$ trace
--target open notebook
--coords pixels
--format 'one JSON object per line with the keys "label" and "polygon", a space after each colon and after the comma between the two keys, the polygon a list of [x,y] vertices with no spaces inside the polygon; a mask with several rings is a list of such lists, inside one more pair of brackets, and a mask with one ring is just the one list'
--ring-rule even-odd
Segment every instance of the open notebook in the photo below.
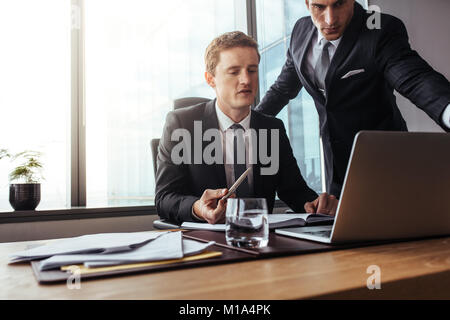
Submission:
{"label": "open notebook", "polygon": [[[290,213],[286,214],[268,214],[269,229],[292,227],[314,226],[319,225],[324,225],[333,224],[334,220],[334,217],[328,215],[320,214],[303,214]],[[225,224],[218,224],[212,225],[207,223],[185,222],[180,226],[184,229],[193,230],[204,230],[221,231],[225,231]]]}

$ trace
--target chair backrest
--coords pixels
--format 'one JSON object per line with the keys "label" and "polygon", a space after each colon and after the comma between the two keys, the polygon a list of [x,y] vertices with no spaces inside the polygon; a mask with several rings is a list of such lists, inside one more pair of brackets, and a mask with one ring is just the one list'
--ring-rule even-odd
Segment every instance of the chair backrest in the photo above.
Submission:
{"label": "chair backrest", "polygon": [[151,140],[151,148],[152,154],[153,166],[155,178],[156,180],[157,164],[157,158],[158,148],[160,140],[159,138],[156,138]]}
{"label": "chair backrest", "polygon": [[[201,103],[210,101],[210,99],[198,97],[187,97],[183,98],[174,100],[173,110],[175,110],[195,105]],[[157,166],[157,158],[158,150],[160,139],[151,139],[151,147],[153,162],[154,174],[156,180]],[[153,227],[156,229],[175,229],[180,227],[169,222],[164,220],[155,220],[153,223]]]}
{"label": "chair backrest", "polygon": [[205,102],[209,102],[211,99],[199,97],[185,97],[187,98],[182,98],[174,100],[173,110],[174,109],[175,110],[180,109],[186,107],[192,106]]}
{"label": "chair backrest", "polygon": [[[185,97],[187,98],[182,98],[174,100],[173,109],[175,110],[205,102],[209,102],[211,99],[199,97]],[[153,161],[153,166],[155,178],[156,178],[157,166],[157,160],[158,148],[160,139],[152,139],[150,144],[151,144],[152,157]]]}

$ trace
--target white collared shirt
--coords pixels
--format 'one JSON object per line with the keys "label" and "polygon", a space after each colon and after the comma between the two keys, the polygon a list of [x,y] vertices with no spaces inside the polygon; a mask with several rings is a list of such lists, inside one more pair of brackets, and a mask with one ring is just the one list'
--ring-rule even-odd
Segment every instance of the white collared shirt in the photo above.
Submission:
{"label": "white collared shirt", "polygon": [[[215,107],[220,131],[222,139],[222,144],[224,159],[225,172],[227,184],[227,188],[229,188],[235,183],[234,170],[234,130],[229,128],[236,123],[222,112],[216,101]],[[252,168],[253,159],[252,148],[252,137],[250,133],[251,110],[247,116],[239,123],[244,129],[244,136],[246,148],[246,164],[247,168]],[[248,176],[248,181],[250,190],[253,190],[253,169],[251,169]]]}
{"label": "white collared shirt", "polygon": [[442,119],[443,123],[447,126],[448,129],[450,129],[450,104],[449,104],[444,111],[443,116],[442,114]]}
{"label": "white collared shirt", "polygon": [[[314,70],[318,60],[321,55],[323,48],[326,40],[317,28],[312,40],[312,44],[309,48],[307,54],[307,62],[306,66],[307,70],[307,73],[311,80],[315,79],[314,78]],[[336,40],[330,41],[331,45],[328,47],[329,57],[331,62],[342,39],[341,37]]]}

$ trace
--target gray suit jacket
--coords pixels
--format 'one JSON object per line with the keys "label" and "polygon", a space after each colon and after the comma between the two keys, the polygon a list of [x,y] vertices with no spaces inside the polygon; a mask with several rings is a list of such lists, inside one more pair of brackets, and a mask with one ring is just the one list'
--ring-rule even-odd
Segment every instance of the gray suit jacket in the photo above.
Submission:
{"label": "gray suit jacket", "polygon": [[[319,92],[307,74],[305,66],[307,52],[314,34],[317,30],[309,16],[298,20],[293,30],[286,62],[278,78],[255,110],[275,116],[304,87],[313,98],[319,115],[320,131],[324,147],[327,191],[339,197],[343,182],[354,138],[360,130],[407,131],[407,126],[396,104],[394,89],[406,97],[423,110],[446,131],[448,130],[441,121],[442,112],[450,102],[450,85],[446,78],[432,69],[410,46],[406,29],[400,20],[384,13],[381,18],[382,25],[380,29],[369,30],[365,22],[370,16],[356,1],[354,15],[344,34],[332,61],[326,77],[326,98]],[[364,69],[364,72],[342,79],[349,71]]]}

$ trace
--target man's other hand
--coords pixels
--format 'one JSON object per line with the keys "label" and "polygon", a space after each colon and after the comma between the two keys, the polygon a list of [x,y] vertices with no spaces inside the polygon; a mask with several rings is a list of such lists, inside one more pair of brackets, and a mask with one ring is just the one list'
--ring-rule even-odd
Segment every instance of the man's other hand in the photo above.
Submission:
{"label": "man's other hand", "polygon": [[309,202],[305,203],[304,209],[306,210],[306,213],[316,213],[327,214],[333,216],[336,214],[338,204],[338,200],[334,195],[330,195],[326,193],[322,193],[317,199],[311,202]]}

